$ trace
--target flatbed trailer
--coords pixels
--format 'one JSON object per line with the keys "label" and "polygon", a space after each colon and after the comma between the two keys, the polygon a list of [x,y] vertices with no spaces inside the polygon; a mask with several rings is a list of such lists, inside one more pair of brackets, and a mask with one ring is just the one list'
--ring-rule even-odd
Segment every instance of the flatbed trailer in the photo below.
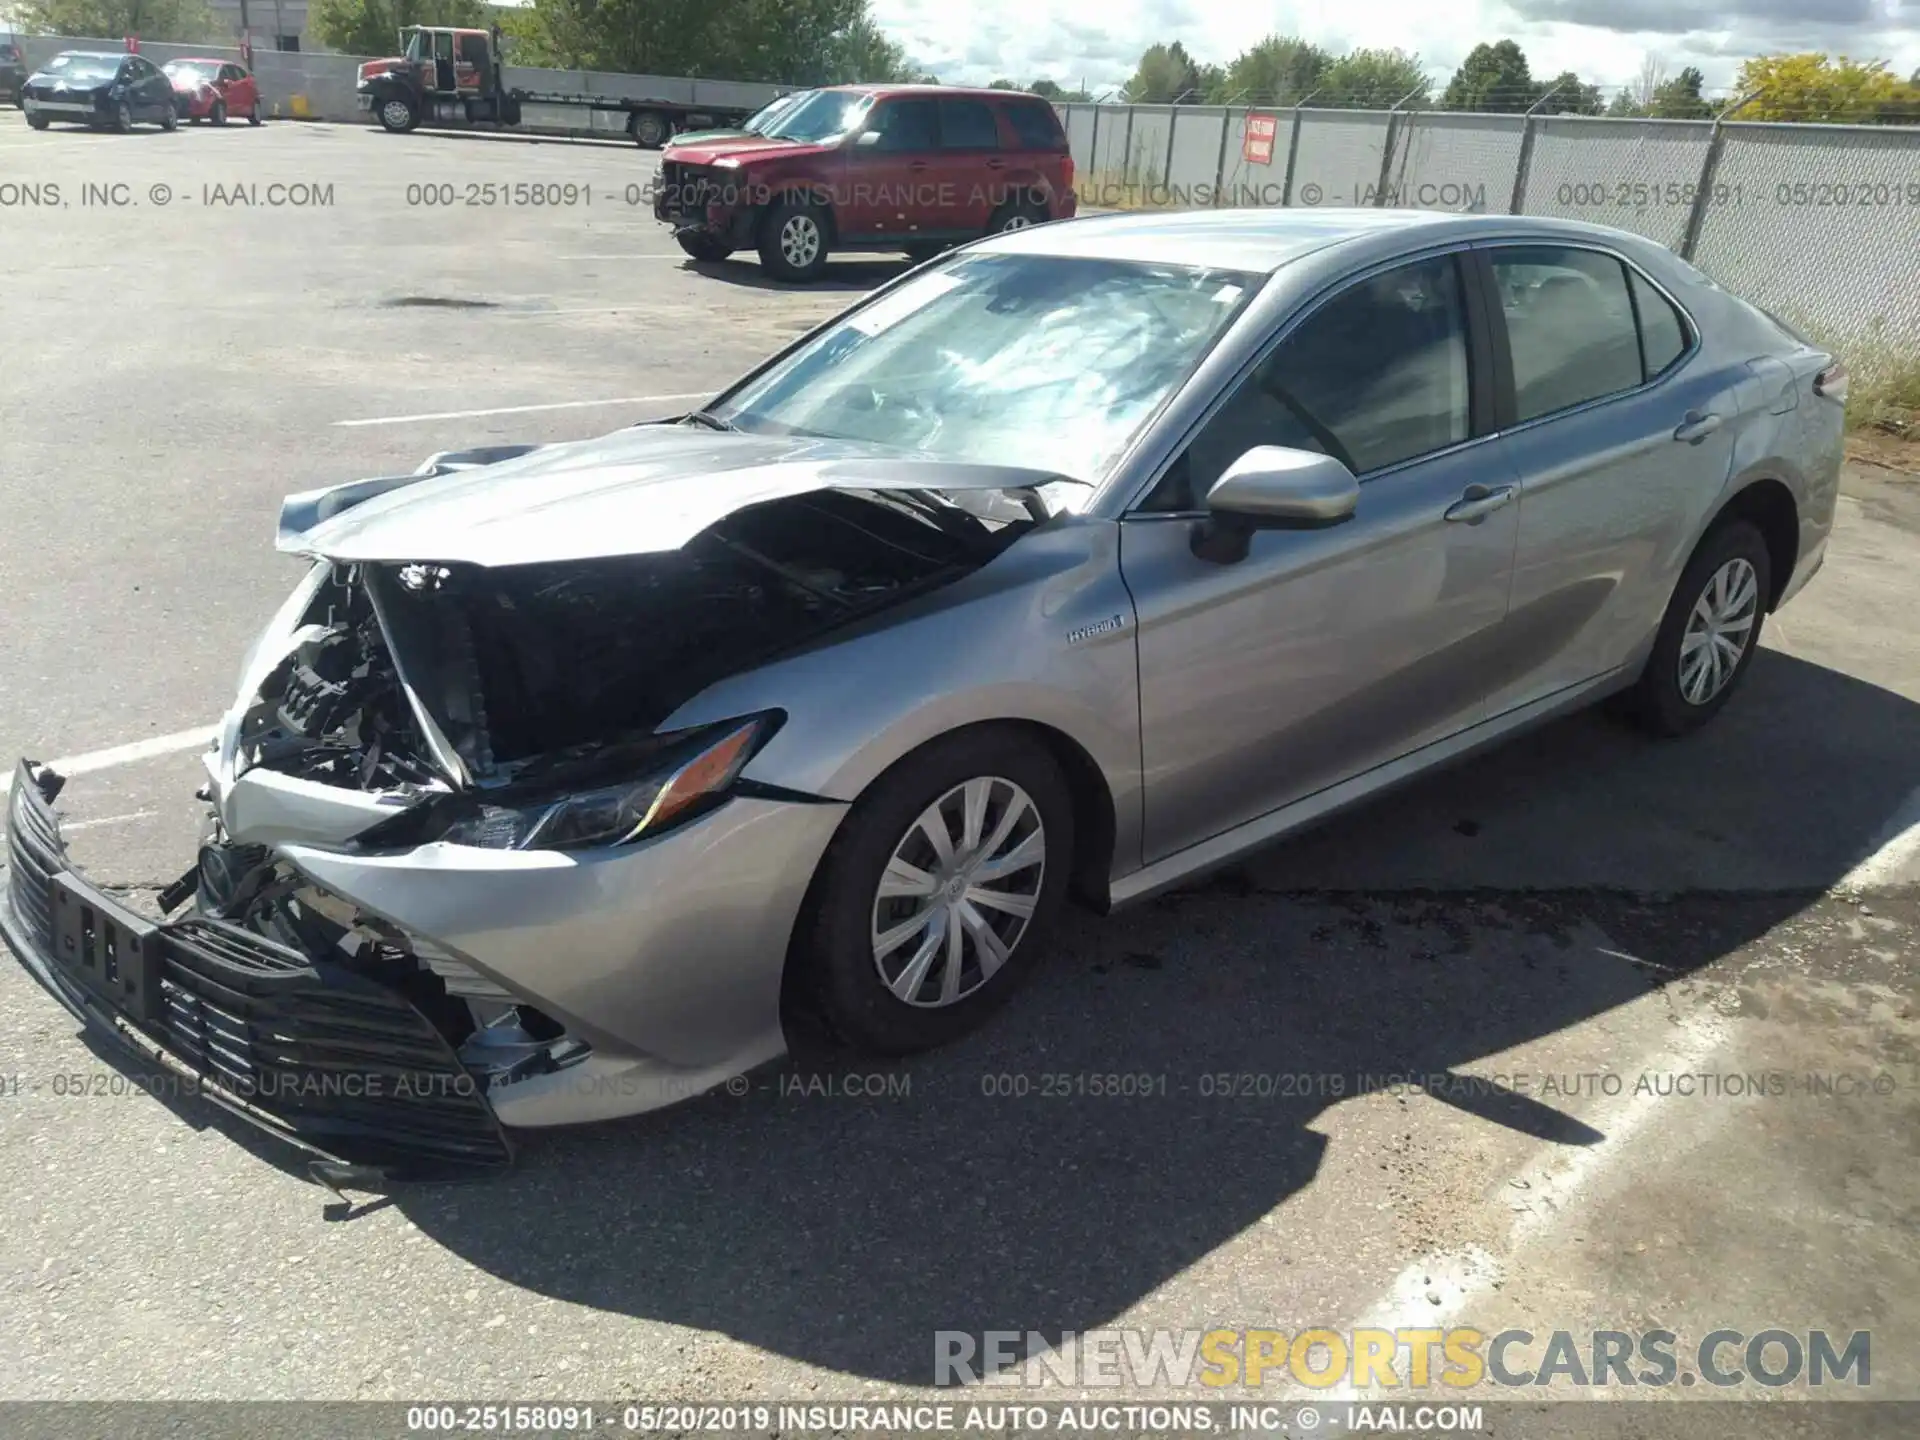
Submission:
{"label": "flatbed trailer", "polygon": [[642,148],[659,149],[677,130],[737,127],[780,92],[771,85],[762,104],[716,104],[652,98],[527,89],[504,84],[497,27],[492,31],[446,27],[414,26],[401,30],[402,55],[365,62],[358,68],[357,103],[391,133],[408,133],[420,127],[501,129],[521,126],[527,106],[561,107],[626,116],[621,127]]}

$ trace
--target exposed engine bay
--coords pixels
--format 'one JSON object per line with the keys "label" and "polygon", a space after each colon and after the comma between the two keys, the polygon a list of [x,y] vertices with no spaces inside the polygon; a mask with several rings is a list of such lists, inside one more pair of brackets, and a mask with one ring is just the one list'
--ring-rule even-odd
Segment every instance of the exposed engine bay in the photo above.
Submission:
{"label": "exposed engine bay", "polygon": [[[738,510],[679,549],[617,557],[492,567],[468,563],[331,563],[275,666],[245,704],[234,762],[236,778],[256,769],[395,802],[388,818],[352,842],[377,851],[444,837],[447,814],[475,815],[545,787],[580,788],[642,774],[682,741],[656,731],[675,711],[715,682],[797,650],[972,573],[1037,521],[1035,511],[1001,492],[819,490]],[[398,990],[439,1029],[483,1087],[559,1069],[589,1054],[586,1042],[425,936],[412,934],[321,888],[266,846],[216,838],[173,903],[197,893],[199,910]]]}

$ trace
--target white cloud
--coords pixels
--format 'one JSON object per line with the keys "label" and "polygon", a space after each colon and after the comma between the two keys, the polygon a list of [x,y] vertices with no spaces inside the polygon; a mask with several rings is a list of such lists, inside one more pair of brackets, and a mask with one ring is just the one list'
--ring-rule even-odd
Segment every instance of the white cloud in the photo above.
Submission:
{"label": "white cloud", "polygon": [[[1701,69],[1712,90],[1730,86],[1743,58],[1784,49],[1818,48],[1860,59],[1885,57],[1902,76],[1920,66],[1920,34],[1893,0],[1636,0],[1617,5],[1611,0],[1468,0],[1442,8],[1426,0],[1289,0],[1264,8],[1244,2],[1229,7],[1184,0],[873,0],[874,17],[916,60],[950,83],[981,83],[1003,76],[1025,83],[1041,76],[1100,92],[1125,82],[1148,44],[1178,39],[1200,60],[1222,63],[1270,33],[1297,35],[1337,51],[1362,46],[1416,51],[1442,81],[1476,43],[1510,37],[1521,44],[1537,77],[1569,69],[1608,88],[1631,82],[1649,51],[1665,59],[1669,74],[1690,63]],[[1611,19],[1658,28],[1622,30],[1605,23]]]}

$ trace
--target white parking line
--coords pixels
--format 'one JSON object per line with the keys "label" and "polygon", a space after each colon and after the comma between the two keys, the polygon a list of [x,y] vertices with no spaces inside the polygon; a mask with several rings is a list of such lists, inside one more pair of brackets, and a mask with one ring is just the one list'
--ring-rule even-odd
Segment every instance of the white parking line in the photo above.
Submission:
{"label": "white parking line", "polygon": [[[48,767],[65,777],[95,772],[183,751],[206,747],[211,742],[215,732],[213,727],[202,728],[170,734],[46,762]],[[13,782],[13,775],[10,770],[0,781],[0,795],[8,794]]]}
{"label": "white parking line", "polygon": [[500,415],[624,405],[639,405],[691,399],[708,399],[715,391],[696,392],[549,403],[345,420],[333,422],[335,427],[348,428],[404,424]]}

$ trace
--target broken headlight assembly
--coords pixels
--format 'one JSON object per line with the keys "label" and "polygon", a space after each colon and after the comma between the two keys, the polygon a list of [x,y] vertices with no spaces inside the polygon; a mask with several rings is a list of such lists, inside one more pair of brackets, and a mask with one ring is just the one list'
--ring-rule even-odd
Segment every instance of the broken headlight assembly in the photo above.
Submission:
{"label": "broken headlight assembly", "polygon": [[654,738],[635,747],[619,747],[583,762],[543,767],[491,792],[451,795],[409,811],[362,834],[359,843],[371,849],[436,841],[488,849],[571,850],[612,847],[651,837],[710,810],[725,801],[742,770],[777,729],[784,715],[771,712]]}

